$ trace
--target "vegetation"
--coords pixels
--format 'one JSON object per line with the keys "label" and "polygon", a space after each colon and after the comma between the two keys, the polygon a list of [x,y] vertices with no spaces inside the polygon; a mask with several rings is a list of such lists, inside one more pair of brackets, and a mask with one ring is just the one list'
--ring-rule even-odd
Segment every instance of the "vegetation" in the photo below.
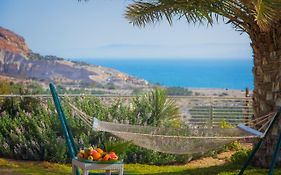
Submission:
{"label": "vegetation", "polygon": [[28,54],[28,58],[32,60],[63,60],[65,59],[55,56],[51,55],[43,56],[38,53],[35,53],[31,52]]}
{"label": "vegetation", "polygon": [[0,84],[0,94],[17,94],[23,91],[22,86],[18,84],[12,83],[14,82],[5,81],[1,81]]}
{"label": "vegetation", "polygon": [[167,89],[166,87],[167,95],[174,96],[190,96],[192,95],[192,91],[189,90],[189,89],[181,87],[168,87]]}
{"label": "vegetation", "polygon": [[250,153],[251,150],[244,149],[240,149],[240,150],[233,154],[231,158],[231,162],[238,164],[241,164],[242,165],[248,157],[249,157]]}
{"label": "vegetation", "polygon": [[178,118],[179,114],[179,109],[176,105],[174,100],[167,98],[167,96],[165,90],[158,87],[153,91],[149,93],[139,97],[136,97],[133,101],[134,109],[134,116],[136,116],[142,121],[141,125],[148,124],[146,125],[158,126],[164,123],[168,122],[172,119]]}
{"label": "vegetation", "polygon": [[[12,97],[2,97],[0,100],[0,156],[3,157],[24,160],[44,160],[54,162],[68,162],[69,158],[67,152],[66,146],[61,127],[53,104],[51,98]],[[100,99],[93,97],[74,97],[68,100],[83,111],[90,115],[106,121],[130,122],[131,124],[160,125],[174,122],[170,116],[177,117],[178,109],[173,101],[166,98],[165,91],[161,89],[157,89],[143,96],[137,97],[131,101],[131,105],[126,105],[120,98],[110,104],[106,105]],[[86,128],[83,122],[76,118],[70,107],[67,103],[63,103],[65,113],[78,146],[93,145],[102,145],[105,141],[109,141],[108,145],[119,140],[109,133],[95,132],[91,132],[91,128]],[[135,146],[131,145],[124,154],[120,156],[127,162],[157,164],[165,164],[175,162],[186,162],[186,156],[178,156],[158,153]],[[18,94],[30,93],[28,91],[12,88],[19,86],[11,83],[2,83],[0,91],[10,93],[9,90],[13,90]]]}

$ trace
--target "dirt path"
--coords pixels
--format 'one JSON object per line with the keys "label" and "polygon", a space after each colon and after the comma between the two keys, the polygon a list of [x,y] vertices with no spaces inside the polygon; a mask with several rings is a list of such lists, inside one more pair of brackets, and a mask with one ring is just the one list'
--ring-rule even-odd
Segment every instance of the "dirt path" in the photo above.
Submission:
{"label": "dirt path", "polygon": [[[192,168],[200,168],[213,166],[222,165],[230,161],[231,156],[237,151],[225,151],[227,152],[223,152],[213,157],[208,157],[202,158],[195,160],[193,160],[187,163],[186,166]],[[250,149],[252,148],[252,144],[245,144],[245,143],[241,145],[241,147],[246,149]]]}
{"label": "dirt path", "polygon": [[207,157],[191,161],[185,165],[188,167],[193,168],[195,168],[209,167],[211,166],[222,165],[230,161],[231,156],[236,152],[234,151],[228,151],[219,154],[214,157]]}

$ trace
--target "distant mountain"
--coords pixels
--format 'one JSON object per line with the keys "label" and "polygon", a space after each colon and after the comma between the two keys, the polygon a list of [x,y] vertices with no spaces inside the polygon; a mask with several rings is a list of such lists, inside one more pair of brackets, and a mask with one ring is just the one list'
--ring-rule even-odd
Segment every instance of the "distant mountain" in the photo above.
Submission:
{"label": "distant mountain", "polygon": [[23,80],[35,80],[46,83],[53,81],[56,83],[63,85],[81,87],[105,87],[124,88],[147,87],[148,83],[144,80],[140,80],[119,71],[109,68],[94,65],[90,65],[85,63],[65,60],[55,56],[43,56],[31,51],[25,42],[24,38],[7,29],[0,27],[0,75]]}

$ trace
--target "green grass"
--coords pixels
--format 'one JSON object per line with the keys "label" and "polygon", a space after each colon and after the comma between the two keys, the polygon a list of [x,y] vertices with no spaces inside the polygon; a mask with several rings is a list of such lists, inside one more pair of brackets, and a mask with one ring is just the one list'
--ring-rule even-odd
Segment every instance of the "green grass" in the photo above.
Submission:
{"label": "green grass", "polygon": [[[221,166],[216,166],[201,168],[190,168],[184,165],[170,166],[157,166],[153,165],[133,164],[125,164],[125,174],[136,174],[159,175],[217,175],[235,175],[239,172],[240,166],[232,164],[228,164]],[[53,175],[62,175],[71,174],[71,164],[64,165],[66,164],[61,164],[45,162],[21,161],[16,161],[5,159],[0,159],[0,174],[15,175],[40,175],[44,174]],[[259,169],[251,167],[243,174],[248,175],[263,175],[267,173],[268,169]],[[274,174],[281,174],[281,169],[276,169]]]}

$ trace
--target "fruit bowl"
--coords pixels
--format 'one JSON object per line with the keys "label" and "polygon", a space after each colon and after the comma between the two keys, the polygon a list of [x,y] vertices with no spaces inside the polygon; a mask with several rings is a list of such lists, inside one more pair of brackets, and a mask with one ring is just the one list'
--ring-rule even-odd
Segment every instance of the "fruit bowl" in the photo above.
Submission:
{"label": "fruit bowl", "polygon": [[77,155],[77,159],[80,161],[89,163],[104,164],[121,163],[122,163],[122,160],[119,160],[119,158],[115,152],[113,151],[112,151],[108,153],[104,151],[100,148],[94,148],[91,146],[92,147],[81,149],[80,149]]}

